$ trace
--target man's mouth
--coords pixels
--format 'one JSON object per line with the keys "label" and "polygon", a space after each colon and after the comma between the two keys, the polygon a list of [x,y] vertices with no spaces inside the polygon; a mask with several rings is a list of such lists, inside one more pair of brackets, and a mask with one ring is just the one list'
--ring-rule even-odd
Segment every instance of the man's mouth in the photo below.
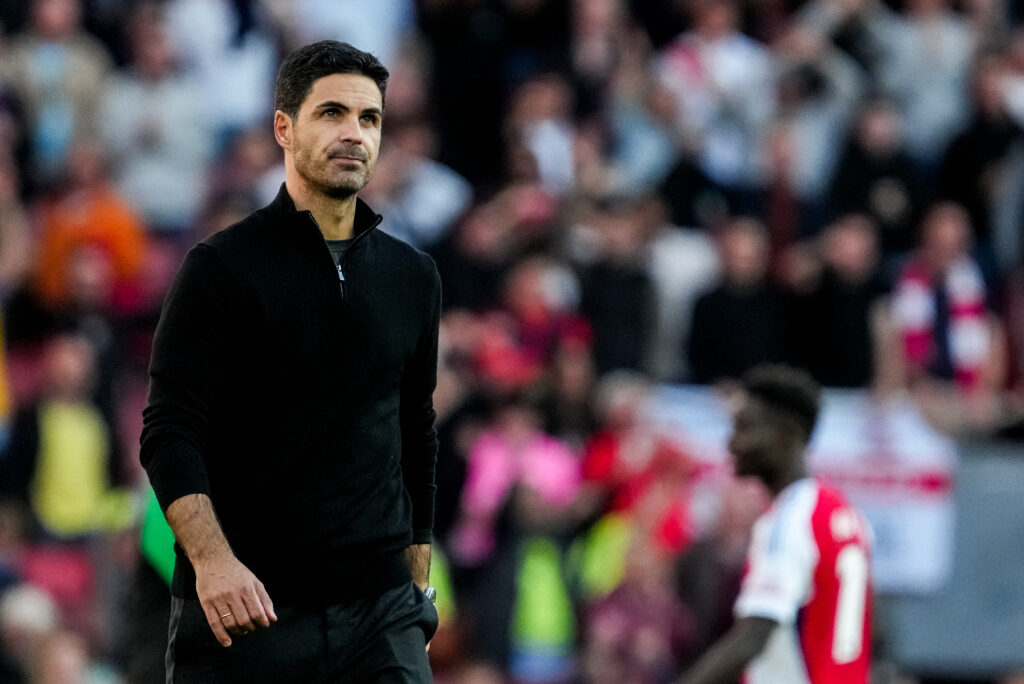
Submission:
{"label": "man's mouth", "polygon": [[329,153],[329,158],[346,161],[359,162],[366,162],[366,154],[355,151],[345,150],[343,151],[337,151]]}

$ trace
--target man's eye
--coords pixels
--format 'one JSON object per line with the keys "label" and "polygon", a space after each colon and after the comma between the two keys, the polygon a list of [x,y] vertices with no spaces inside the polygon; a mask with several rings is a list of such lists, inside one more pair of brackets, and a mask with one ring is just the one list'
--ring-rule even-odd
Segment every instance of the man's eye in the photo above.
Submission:
{"label": "man's eye", "polygon": [[335,109],[328,109],[324,111],[324,115],[329,117],[333,117],[337,115],[339,110]]}
{"label": "man's eye", "polygon": [[363,116],[362,119],[365,123],[376,126],[378,123],[378,116],[369,114]]}

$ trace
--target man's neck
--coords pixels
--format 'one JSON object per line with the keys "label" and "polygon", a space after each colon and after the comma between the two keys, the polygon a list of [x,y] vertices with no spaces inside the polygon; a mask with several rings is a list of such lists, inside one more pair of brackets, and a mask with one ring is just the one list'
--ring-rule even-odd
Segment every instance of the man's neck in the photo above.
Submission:
{"label": "man's neck", "polygon": [[288,192],[298,211],[309,210],[326,240],[345,240],[353,237],[356,202],[356,194],[340,199],[331,198],[313,190],[304,182],[290,178],[285,181]]}
{"label": "man's neck", "polygon": [[802,462],[798,465],[795,464],[793,468],[776,473],[774,478],[769,478],[773,481],[762,480],[771,493],[773,498],[777,497],[783,490],[793,483],[807,477],[807,471]]}

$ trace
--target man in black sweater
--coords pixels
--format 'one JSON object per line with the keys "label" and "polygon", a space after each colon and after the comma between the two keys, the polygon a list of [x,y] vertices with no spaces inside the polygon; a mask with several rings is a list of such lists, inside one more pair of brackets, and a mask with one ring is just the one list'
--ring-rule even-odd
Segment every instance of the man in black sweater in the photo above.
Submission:
{"label": "man in black sweater", "polygon": [[376,229],[382,219],[356,196],[371,177],[378,154],[388,72],[375,58],[344,43],[326,41],[302,47],[285,59],[278,77],[273,131],[286,159],[286,180],[275,201],[191,249],[166,300],[153,348],[149,405],[145,408],[141,458],[177,540],[167,681],[422,682],[432,679],[425,648],[438,623],[428,583],[437,444],[432,397],[436,376],[441,284],[431,258]]}
{"label": "man in black sweater", "polygon": [[769,280],[770,245],[767,230],[761,222],[747,217],[737,217],[722,227],[718,240],[722,271],[720,284],[700,296],[694,305],[688,347],[689,365],[696,383],[707,384],[736,379],[758,363],[782,361],[785,351],[784,324],[785,314],[781,297]]}

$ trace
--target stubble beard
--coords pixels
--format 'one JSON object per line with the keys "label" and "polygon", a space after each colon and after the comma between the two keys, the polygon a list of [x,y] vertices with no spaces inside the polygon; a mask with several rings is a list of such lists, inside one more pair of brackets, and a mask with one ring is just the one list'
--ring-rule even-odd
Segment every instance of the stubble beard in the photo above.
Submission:
{"label": "stubble beard", "polygon": [[325,196],[338,200],[350,198],[359,192],[368,183],[372,173],[372,168],[367,162],[363,162],[362,169],[342,171],[332,174],[330,167],[334,162],[329,155],[325,155],[324,161],[318,164],[311,153],[307,150],[296,151],[294,159],[296,172],[309,186]]}

